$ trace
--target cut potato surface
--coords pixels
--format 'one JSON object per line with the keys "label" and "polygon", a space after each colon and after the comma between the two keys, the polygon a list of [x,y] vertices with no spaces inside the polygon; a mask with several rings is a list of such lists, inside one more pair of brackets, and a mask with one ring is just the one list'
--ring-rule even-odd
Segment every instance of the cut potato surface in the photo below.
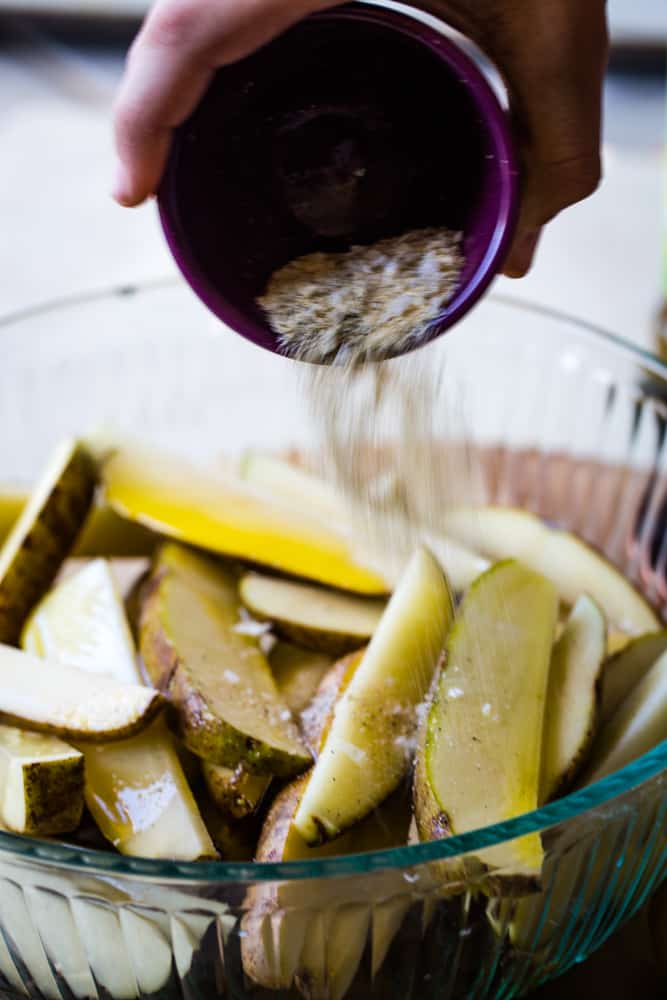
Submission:
{"label": "cut potato surface", "polygon": [[269,664],[282,698],[294,716],[298,717],[311,702],[322,679],[333,663],[332,657],[326,654],[302,648],[279,640],[274,645],[269,654]]}
{"label": "cut potato surface", "polygon": [[552,580],[566,604],[573,605],[582,593],[586,593],[596,600],[611,624],[628,633],[638,634],[659,629],[660,623],[654,611],[645,599],[615,567],[581,540],[570,533],[550,528],[535,516],[525,511],[492,507],[453,510],[444,516],[443,529],[456,540],[494,559],[518,559],[530,568]]}
{"label": "cut potato surface", "polygon": [[171,546],[172,555],[163,556],[143,603],[140,624],[140,647],[144,663],[153,682],[168,696],[177,710],[180,735],[188,748],[202,758],[232,769],[243,762],[251,772],[289,777],[305,769],[312,759],[301,741],[289,710],[281,698],[265,657],[254,639],[237,631],[240,611],[234,574],[190,553],[182,553],[189,569],[172,570],[167,563],[174,558]]}
{"label": "cut potato surface", "polygon": [[104,742],[126,738],[145,728],[163,706],[163,700],[158,692],[136,685],[120,684],[102,675],[93,675],[53,661],[48,662],[9,646],[0,645],[0,716],[32,730],[56,733],[67,740]]}
{"label": "cut potato surface", "polygon": [[308,471],[299,465],[276,456],[250,450],[242,456],[239,467],[241,478],[261,491],[279,498],[285,503],[296,506],[300,510],[309,510],[327,523],[348,523],[350,518],[350,507],[344,496],[332,484]]}
{"label": "cut potato surface", "polygon": [[176,458],[137,447],[121,447],[102,466],[106,500],[118,513],[166,535],[216,553],[243,559],[346,590],[381,595],[389,590],[387,584],[378,574],[356,562],[345,537],[330,525],[325,525],[316,517],[297,513],[254,490],[241,480],[203,471]]}
{"label": "cut potato surface", "polygon": [[151,567],[151,561],[145,557],[98,557],[94,559],[85,557],[74,556],[67,559],[63,565],[54,584],[54,588],[81,571],[95,561],[100,560],[107,563],[113,580],[124,605],[125,600],[130,596],[135,586]]}
{"label": "cut potato surface", "polygon": [[[365,561],[392,585],[397,582],[396,563],[402,568],[410,552],[403,558],[396,559],[396,553],[383,551],[384,542],[389,532],[395,538],[405,534],[405,526],[399,517],[394,518],[398,530],[384,518],[382,524],[375,524],[376,519],[372,513],[365,511],[362,519],[345,498],[331,483],[284,459],[250,451],[241,460],[241,474],[246,481],[269,496],[279,498],[291,508],[307,517],[317,516],[323,523],[340,525],[346,536],[354,540],[354,552],[363,552]],[[422,540],[441,562],[453,591],[463,591],[490,566],[487,559],[442,535],[436,536],[430,533]],[[369,539],[369,527],[373,527],[376,539]]]}
{"label": "cut potato surface", "polygon": [[270,621],[276,633],[296,644],[336,656],[344,654],[367,643],[378,625],[386,605],[382,600],[358,597],[306,584],[250,573],[241,579],[239,590],[241,601],[254,617],[261,621]]}
{"label": "cut potato surface", "polygon": [[[421,840],[437,839],[481,828],[535,809],[538,803],[543,726],[551,651],[558,611],[557,589],[546,579],[516,562],[498,563],[475,583],[464,599],[447,644],[446,661],[420,735],[415,776],[415,814]],[[484,868],[498,870],[498,879],[517,891],[538,881],[543,857],[539,835],[532,835],[479,852]]]}
{"label": "cut potato surface", "polygon": [[21,629],[30,611],[52,584],[62,563],[74,544],[93,502],[96,483],[96,472],[90,455],[76,441],[65,441],[57,448],[0,550],[0,642],[17,644]]}
{"label": "cut potato surface", "polygon": [[[103,835],[119,852],[127,855],[190,861],[205,857],[215,857],[216,853],[187,782],[170,733],[160,718],[142,734],[115,744],[81,745],[85,758],[86,776],[85,791],[88,808]],[[143,684],[134,647],[111,567],[105,560],[97,560],[84,566],[52,591],[37,609],[23,635],[24,646],[44,657],[71,663],[93,675],[104,672],[118,681]]]}
{"label": "cut potato surface", "polygon": [[584,595],[576,603],[561,635],[554,647],[550,664],[542,755],[540,804],[550,801],[572,780],[583,763],[594,738],[599,711],[599,691],[606,646],[606,623],[603,613],[592,599]]}
{"label": "cut potato surface", "polygon": [[333,838],[368,814],[395,789],[410,767],[412,741],[415,735],[417,708],[427,693],[441,655],[452,616],[452,605],[447,581],[439,565],[428,551],[422,548],[415,553],[395,591],[369,645],[336,707],[328,733],[296,814],[295,826],[306,842],[312,844]]}
{"label": "cut potato surface", "polygon": [[192,861],[218,856],[187,783],[169,732],[161,717],[137,737],[116,743],[84,747],[86,772],[86,802],[102,834],[121,853],[129,856]]}
{"label": "cut potato surface", "polygon": [[41,601],[29,619],[24,629],[21,643],[24,650],[41,657],[52,658],[76,668],[108,676],[121,683],[142,684],[132,639],[121,598],[111,567],[105,559],[96,559],[62,582]]}
{"label": "cut potato surface", "polygon": [[8,829],[17,833],[39,836],[59,835],[73,831],[80,824],[84,803],[84,763],[82,754],[53,736],[22,731],[13,727],[0,725],[0,821]]}
{"label": "cut potato surface", "polygon": [[619,770],[655,747],[667,738],[667,653],[663,653],[602,728],[596,740],[581,784],[591,784]]}
{"label": "cut potato surface", "polygon": [[607,660],[603,673],[601,723],[606,723],[614,714],[620,705],[636,686],[663,653],[667,651],[667,629],[659,632],[649,633],[635,638],[619,652]]}

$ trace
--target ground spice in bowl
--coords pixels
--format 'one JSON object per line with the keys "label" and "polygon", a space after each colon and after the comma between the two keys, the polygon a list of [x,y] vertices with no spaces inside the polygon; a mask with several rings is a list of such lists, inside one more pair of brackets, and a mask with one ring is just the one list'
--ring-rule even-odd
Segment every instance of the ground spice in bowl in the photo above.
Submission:
{"label": "ground spice in bowl", "polygon": [[438,227],[417,229],[365,246],[354,246],[342,253],[313,253],[294,260],[274,273],[258,303],[265,311],[279,339],[279,347],[285,354],[302,361],[350,365],[379,360],[402,353],[419,344],[438,315],[457,290],[464,264],[461,233]]}

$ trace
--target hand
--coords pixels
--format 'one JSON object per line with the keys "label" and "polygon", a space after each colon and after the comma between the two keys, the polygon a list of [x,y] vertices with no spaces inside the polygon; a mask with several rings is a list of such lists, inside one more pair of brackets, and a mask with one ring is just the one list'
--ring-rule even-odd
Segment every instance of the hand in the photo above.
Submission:
{"label": "hand", "polygon": [[[524,189],[517,233],[505,266],[505,273],[517,278],[530,268],[542,227],[561,210],[593,193],[599,182],[602,87],[607,55],[606,0],[426,0],[416,5],[444,19],[476,42],[501,69],[509,91],[515,132],[524,167]],[[157,190],[168,155],[172,131],[188,117],[203,95],[216,69],[246,56],[309,13],[338,5],[330,0],[157,0],[130,52],[115,111],[115,126],[118,163],[114,196],[122,205],[135,206]]]}

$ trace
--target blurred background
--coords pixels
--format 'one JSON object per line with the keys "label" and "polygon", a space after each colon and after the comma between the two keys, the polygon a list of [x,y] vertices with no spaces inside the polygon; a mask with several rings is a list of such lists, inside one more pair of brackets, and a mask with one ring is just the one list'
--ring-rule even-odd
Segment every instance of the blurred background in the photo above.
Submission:
{"label": "blurred background", "polygon": [[[51,299],[101,288],[162,278],[175,272],[158,227],[154,204],[130,212],[114,206],[109,195],[112,174],[110,108],[128,45],[148,4],[145,0],[0,0],[0,314],[5,315]],[[606,88],[605,181],[599,192],[587,202],[565,213],[547,232],[533,273],[522,282],[499,281],[502,290],[568,310],[648,347],[655,343],[656,318],[667,284],[665,253],[667,226],[667,176],[664,153],[667,132],[665,64],[667,41],[667,0],[609,0],[614,49]]]}

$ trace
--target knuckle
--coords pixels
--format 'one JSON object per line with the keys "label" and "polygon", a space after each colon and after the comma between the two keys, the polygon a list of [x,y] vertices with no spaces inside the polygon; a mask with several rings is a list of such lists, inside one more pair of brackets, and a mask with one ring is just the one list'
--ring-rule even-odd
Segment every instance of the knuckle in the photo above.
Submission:
{"label": "knuckle", "polygon": [[596,152],[579,156],[575,156],[556,162],[544,165],[539,186],[546,196],[543,201],[543,213],[540,222],[543,224],[549,221],[561,211],[593,195],[600,185],[602,174],[599,154]]}

